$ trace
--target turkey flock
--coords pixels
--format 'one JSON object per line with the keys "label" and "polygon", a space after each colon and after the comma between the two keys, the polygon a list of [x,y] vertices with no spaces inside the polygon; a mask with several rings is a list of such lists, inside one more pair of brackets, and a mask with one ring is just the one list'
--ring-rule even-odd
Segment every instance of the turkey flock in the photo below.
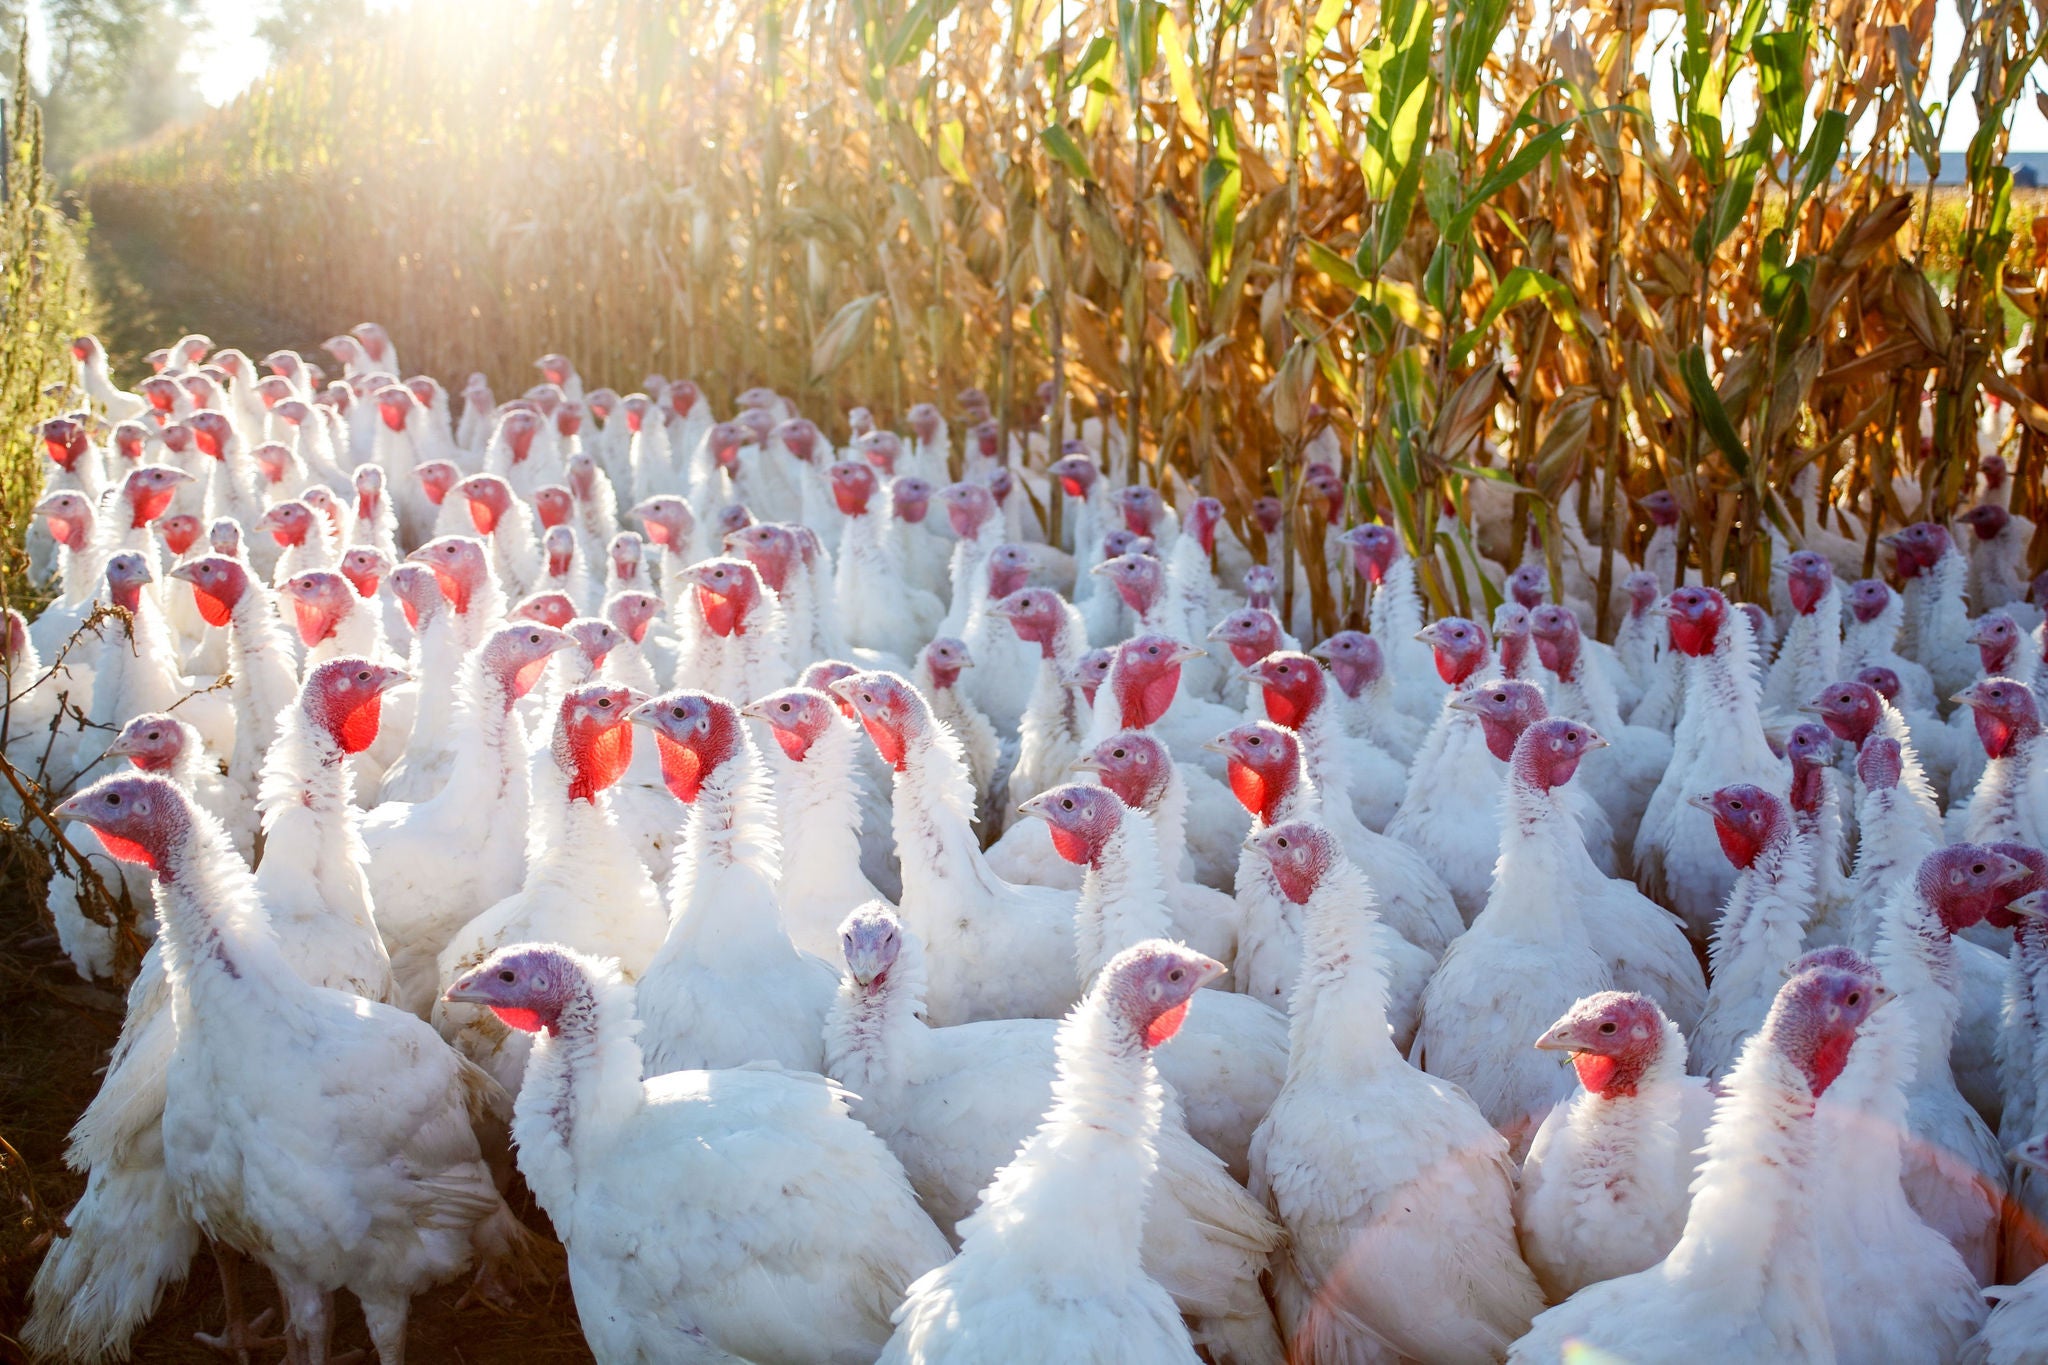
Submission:
{"label": "turkey flock", "polygon": [[[1803,480],[1805,544],[1776,543],[1768,603],[1684,581],[1669,494],[1632,505],[1651,531],[1641,565],[1616,563],[1615,639],[1595,638],[1597,537],[1560,503],[1561,575],[1507,529],[1505,493],[1475,481],[1462,574],[1502,590],[1491,621],[1428,616],[1415,562],[1386,525],[1344,526],[1334,437],[1311,441],[1300,474],[1353,628],[1315,640],[1304,568],[1286,585],[1191,486],[1114,482],[1133,463],[1095,421],[1003,438],[980,392],[909,409],[899,432],[854,408],[843,447],[771,390],[748,390],[725,421],[687,379],[589,391],[564,355],[519,399],[405,374],[386,330],[369,323],[324,343],[343,378],[288,350],[261,360],[185,336],[130,393],[83,336],[26,545],[55,595],[35,619],[7,616],[9,816],[90,856],[58,858],[48,908],[69,959],[89,979],[129,962],[91,879],[155,906],[119,1043],[67,1153],[88,1184],[35,1277],[22,1342],[48,1360],[120,1360],[203,1249],[220,1265],[228,1355],[329,1362],[338,1289],[357,1298],[378,1361],[402,1365],[411,1297],[452,1280],[487,1307],[566,1279],[598,1362],[1069,1363],[2048,1362],[2048,751],[2042,606],[1993,411],[1967,512],[1886,535],[1883,577],[1862,578],[1866,528]],[[275,1279],[281,1314],[244,1302],[252,1265]]]}

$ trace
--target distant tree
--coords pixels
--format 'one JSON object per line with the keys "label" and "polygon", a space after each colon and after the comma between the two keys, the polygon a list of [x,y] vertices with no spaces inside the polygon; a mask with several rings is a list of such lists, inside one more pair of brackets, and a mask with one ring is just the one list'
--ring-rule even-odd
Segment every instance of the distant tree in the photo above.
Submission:
{"label": "distant tree", "polygon": [[276,11],[259,22],[256,29],[257,36],[271,48],[273,61],[279,61],[307,50],[322,47],[335,35],[359,25],[367,19],[365,0],[283,0]]}
{"label": "distant tree", "polygon": [[[47,64],[31,74],[43,107],[46,130],[46,165],[59,178],[74,164],[95,152],[144,137],[170,122],[191,116],[204,107],[184,64],[198,20],[193,0],[0,0],[0,29],[10,49],[17,44],[30,3],[40,10]],[[20,75],[10,60],[3,74],[10,95]]]}

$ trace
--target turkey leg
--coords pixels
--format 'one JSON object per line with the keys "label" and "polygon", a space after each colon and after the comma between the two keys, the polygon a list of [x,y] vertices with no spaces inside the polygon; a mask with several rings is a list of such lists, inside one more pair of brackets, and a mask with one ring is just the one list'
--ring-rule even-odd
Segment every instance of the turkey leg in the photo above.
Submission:
{"label": "turkey leg", "polygon": [[274,1310],[266,1309],[251,1321],[246,1315],[241,1291],[240,1270],[245,1258],[238,1252],[220,1243],[209,1241],[218,1272],[225,1303],[226,1324],[219,1335],[194,1333],[198,1342],[225,1355],[232,1355],[238,1365],[250,1365],[250,1351],[284,1343],[284,1337],[262,1335],[263,1331],[274,1316]]}

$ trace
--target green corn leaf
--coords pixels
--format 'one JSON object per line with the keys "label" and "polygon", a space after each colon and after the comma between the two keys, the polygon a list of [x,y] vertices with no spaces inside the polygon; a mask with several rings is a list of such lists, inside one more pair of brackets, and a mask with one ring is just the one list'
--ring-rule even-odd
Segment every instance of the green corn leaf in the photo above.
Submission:
{"label": "green corn leaf", "polygon": [[1366,289],[1366,280],[1352,263],[1340,254],[1311,239],[1303,240],[1312,267],[1336,284],[1357,294]]}
{"label": "green corn leaf", "polygon": [[1517,266],[1500,280],[1490,301],[1475,326],[1457,339],[1452,346],[1449,362],[1454,369],[1467,361],[1474,347],[1493,327],[1505,312],[1533,300],[1542,300],[1561,332],[1569,334],[1577,332],[1576,299],[1567,285],[1545,272],[1528,267]]}
{"label": "green corn leaf", "polygon": [[1750,466],[1749,456],[1707,370],[1704,352],[1696,342],[1680,358],[1679,369],[1697,418],[1703,428],[1739,476],[1747,479]]}
{"label": "green corn leaf", "polygon": [[1798,189],[1797,200],[1802,203],[1827,181],[1842,153],[1848,128],[1848,116],[1843,110],[1829,109],[1823,112],[1817,122],[1813,135],[1801,155],[1805,170]]}
{"label": "green corn leaf", "polygon": [[965,129],[963,121],[956,119],[942,121],[939,127],[935,150],[940,164],[954,180],[964,185],[971,183],[964,161]]}
{"label": "green corn leaf", "polygon": [[1758,35],[1753,45],[1763,117],[1781,144],[1794,149],[1801,145],[1806,94],[1804,67],[1808,36],[1802,31],[1780,31]]}
{"label": "green corn leaf", "polygon": [[1092,182],[1094,177],[1085,153],[1080,145],[1064,127],[1054,124],[1042,129],[1039,134],[1041,142],[1058,163],[1075,179],[1085,182]]}
{"label": "green corn leaf", "polygon": [[1211,157],[1203,168],[1202,191],[1209,229],[1208,279],[1212,288],[1217,287],[1229,270],[1234,249],[1242,180],[1234,123],[1228,107],[1218,106],[1210,110],[1210,122],[1214,137]]}

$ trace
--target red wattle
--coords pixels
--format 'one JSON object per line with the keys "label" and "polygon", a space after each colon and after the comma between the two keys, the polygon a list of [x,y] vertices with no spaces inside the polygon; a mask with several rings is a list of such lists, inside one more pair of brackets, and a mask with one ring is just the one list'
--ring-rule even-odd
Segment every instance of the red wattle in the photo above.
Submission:
{"label": "red wattle", "polygon": [[1190,1001],[1183,1001],[1152,1020],[1144,1029],[1143,1036],[1144,1045],[1149,1048],[1156,1047],[1171,1039],[1177,1032],[1185,1018]]}

